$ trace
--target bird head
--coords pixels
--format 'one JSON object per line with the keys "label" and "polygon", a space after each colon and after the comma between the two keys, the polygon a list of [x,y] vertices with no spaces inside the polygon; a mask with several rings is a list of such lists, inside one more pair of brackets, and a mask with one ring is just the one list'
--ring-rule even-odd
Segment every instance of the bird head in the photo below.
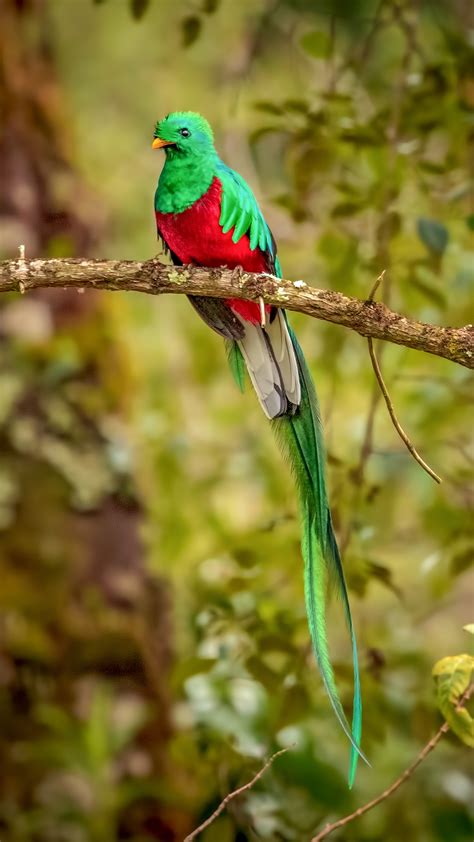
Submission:
{"label": "bird head", "polygon": [[213,132],[208,122],[199,114],[192,112],[173,112],[160,121],[156,123],[152,145],[153,149],[164,148],[167,155],[174,157],[187,157],[208,155],[214,151]]}

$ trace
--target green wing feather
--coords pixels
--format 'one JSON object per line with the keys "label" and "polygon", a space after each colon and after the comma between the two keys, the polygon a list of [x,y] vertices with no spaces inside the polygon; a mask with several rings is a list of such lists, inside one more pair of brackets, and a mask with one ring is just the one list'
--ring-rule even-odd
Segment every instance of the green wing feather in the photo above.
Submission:
{"label": "green wing feather", "polygon": [[269,255],[271,264],[273,263],[275,252],[274,242],[269,228],[260,209],[257,201],[251,189],[242,176],[230,168],[221,161],[219,161],[216,172],[222,186],[220,225],[225,234],[233,228],[232,239],[234,243],[238,242],[245,233],[249,235],[251,251],[257,248]]}
{"label": "green wing feather", "polygon": [[[289,328],[299,367],[302,395],[301,405],[295,416],[286,416],[273,421],[272,425],[289,458],[299,489],[302,526],[302,551],[304,562],[304,582],[307,617],[314,652],[327,692],[336,715],[351,744],[351,753],[349,769],[349,787],[353,785],[359,755],[366,760],[360,748],[362,713],[361,692],[356,640],[342,564],[333,529],[325,485],[325,453],[317,398],[312,380],[301,349],[293,332]],[[219,161],[217,173],[222,185],[220,224],[224,233],[234,228],[232,238],[237,243],[244,234],[248,234],[252,251],[258,248],[267,255],[269,270],[281,278],[281,270],[272,235],[255,198],[250,188],[242,177]],[[333,582],[341,599],[351,639],[353,660],[354,688],[352,728],[348,724],[339,696],[328,649],[326,615],[327,591],[329,582]],[[229,363],[238,387],[244,389],[245,363],[236,341],[228,344]]]}

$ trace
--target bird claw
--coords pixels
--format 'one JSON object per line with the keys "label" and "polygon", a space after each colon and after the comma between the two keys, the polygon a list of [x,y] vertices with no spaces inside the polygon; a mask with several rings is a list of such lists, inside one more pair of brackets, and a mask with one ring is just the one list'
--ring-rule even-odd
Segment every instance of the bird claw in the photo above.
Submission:
{"label": "bird claw", "polygon": [[266,326],[266,316],[265,305],[264,300],[262,296],[259,296],[260,318],[260,323],[263,330]]}

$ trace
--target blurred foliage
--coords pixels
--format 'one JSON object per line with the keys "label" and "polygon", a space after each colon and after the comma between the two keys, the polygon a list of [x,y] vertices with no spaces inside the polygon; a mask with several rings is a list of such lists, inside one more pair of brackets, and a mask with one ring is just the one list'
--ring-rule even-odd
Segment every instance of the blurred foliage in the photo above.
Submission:
{"label": "blurred foliage", "polygon": [[[326,428],[332,505],[352,598],[362,662],[364,746],[373,768],[361,768],[353,792],[346,790],[347,743],[337,728],[309,650],[303,602],[296,503],[293,485],[250,389],[241,396],[232,384],[220,340],[200,322],[182,296],[150,300],[125,294],[104,305],[106,328],[61,332],[45,352],[31,334],[14,367],[16,297],[2,310],[3,332],[13,345],[7,348],[0,392],[1,429],[35,464],[33,492],[51,493],[50,540],[43,545],[43,567],[31,570],[35,528],[21,531],[22,566],[5,565],[0,686],[8,689],[12,655],[24,669],[26,687],[16,699],[0,690],[2,722],[7,722],[11,753],[0,797],[0,835],[10,842],[179,840],[213,810],[227,792],[249,779],[272,750],[295,745],[202,836],[203,842],[242,842],[260,839],[305,842],[317,827],[356,808],[397,778],[440,724],[439,710],[462,739],[473,725],[469,713],[454,712],[473,662],[450,657],[465,647],[464,625],[472,621],[472,442],[469,373],[447,362],[388,345],[378,349],[398,414],[422,454],[444,478],[440,489],[412,462],[386,416],[363,341],[347,330],[292,316],[317,382]],[[287,275],[365,298],[380,270],[386,270],[382,294],[391,307],[426,321],[457,325],[471,320],[473,194],[469,147],[474,131],[473,31],[467,2],[255,0],[180,3],[45,0],[55,56],[75,141],[73,161],[109,217],[96,254],[142,259],[156,250],[151,199],[161,160],[148,149],[155,120],[178,107],[200,110],[212,121],[222,156],[245,175],[262,198]],[[157,673],[139,617],[101,604],[93,588],[79,607],[69,604],[63,583],[73,562],[75,540],[58,534],[54,500],[64,494],[73,508],[92,511],[104,494],[126,494],[133,474],[145,503],[144,530],[150,576],[166,576],[172,589],[175,661],[171,679]],[[403,790],[344,831],[346,842],[466,840],[472,837],[469,757],[456,734],[448,734]],[[337,604],[330,611],[331,645],[344,703],[350,705],[352,686],[349,648]],[[7,459],[0,472],[0,530],[12,529],[25,490]],[[157,692],[171,690],[173,730],[164,759],[156,756]],[[103,347],[100,391],[73,384],[90,348]],[[26,383],[39,398],[39,412],[8,422]],[[99,427],[82,429],[79,459],[69,445],[82,421],[84,401]],[[136,680],[115,675],[109,663],[138,665]],[[49,692],[63,659],[60,693]],[[36,337],[42,325],[38,310],[31,318]],[[96,668],[103,643],[106,669]],[[435,660],[436,694],[429,677]],[[109,337],[120,343],[120,363]]]}
{"label": "blurred foliage", "polygon": [[450,656],[442,659],[433,667],[433,675],[437,683],[438,705],[443,715],[453,730],[465,744],[474,747],[474,721],[466,708],[462,704],[463,696],[470,689],[474,667],[474,658],[470,655],[464,654],[457,656]]}

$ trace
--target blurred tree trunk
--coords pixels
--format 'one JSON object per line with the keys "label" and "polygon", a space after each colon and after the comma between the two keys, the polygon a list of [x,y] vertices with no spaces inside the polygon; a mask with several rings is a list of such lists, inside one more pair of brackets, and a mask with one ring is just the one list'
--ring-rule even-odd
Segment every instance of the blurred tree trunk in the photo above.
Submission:
{"label": "blurred tree trunk", "polygon": [[[126,358],[117,337],[112,306],[97,293],[43,291],[34,295],[9,297],[0,310],[0,570],[3,585],[0,600],[0,754],[2,758],[3,800],[12,814],[34,808],[48,773],[46,760],[19,748],[33,744],[43,732],[37,718],[41,704],[55,705],[74,716],[85,691],[102,680],[112,686],[112,699],[133,695],[149,703],[151,715],[130,748],[142,757],[144,751],[153,775],[164,774],[164,747],[170,732],[166,676],[170,665],[169,605],[166,587],[147,572],[141,538],[142,506],[134,479],[124,428],[127,395],[131,387]],[[103,224],[91,194],[84,187],[71,158],[72,140],[55,70],[52,34],[43,0],[0,0],[0,256],[17,255],[20,243],[25,243],[27,256],[87,255],[97,241]],[[119,810],[119,831],[137,837],[147,826],[147,838],[174,839],[173,833],[158,804],[135,805],[133,811]],[[10,826],[1,815],[0,829]]]}

